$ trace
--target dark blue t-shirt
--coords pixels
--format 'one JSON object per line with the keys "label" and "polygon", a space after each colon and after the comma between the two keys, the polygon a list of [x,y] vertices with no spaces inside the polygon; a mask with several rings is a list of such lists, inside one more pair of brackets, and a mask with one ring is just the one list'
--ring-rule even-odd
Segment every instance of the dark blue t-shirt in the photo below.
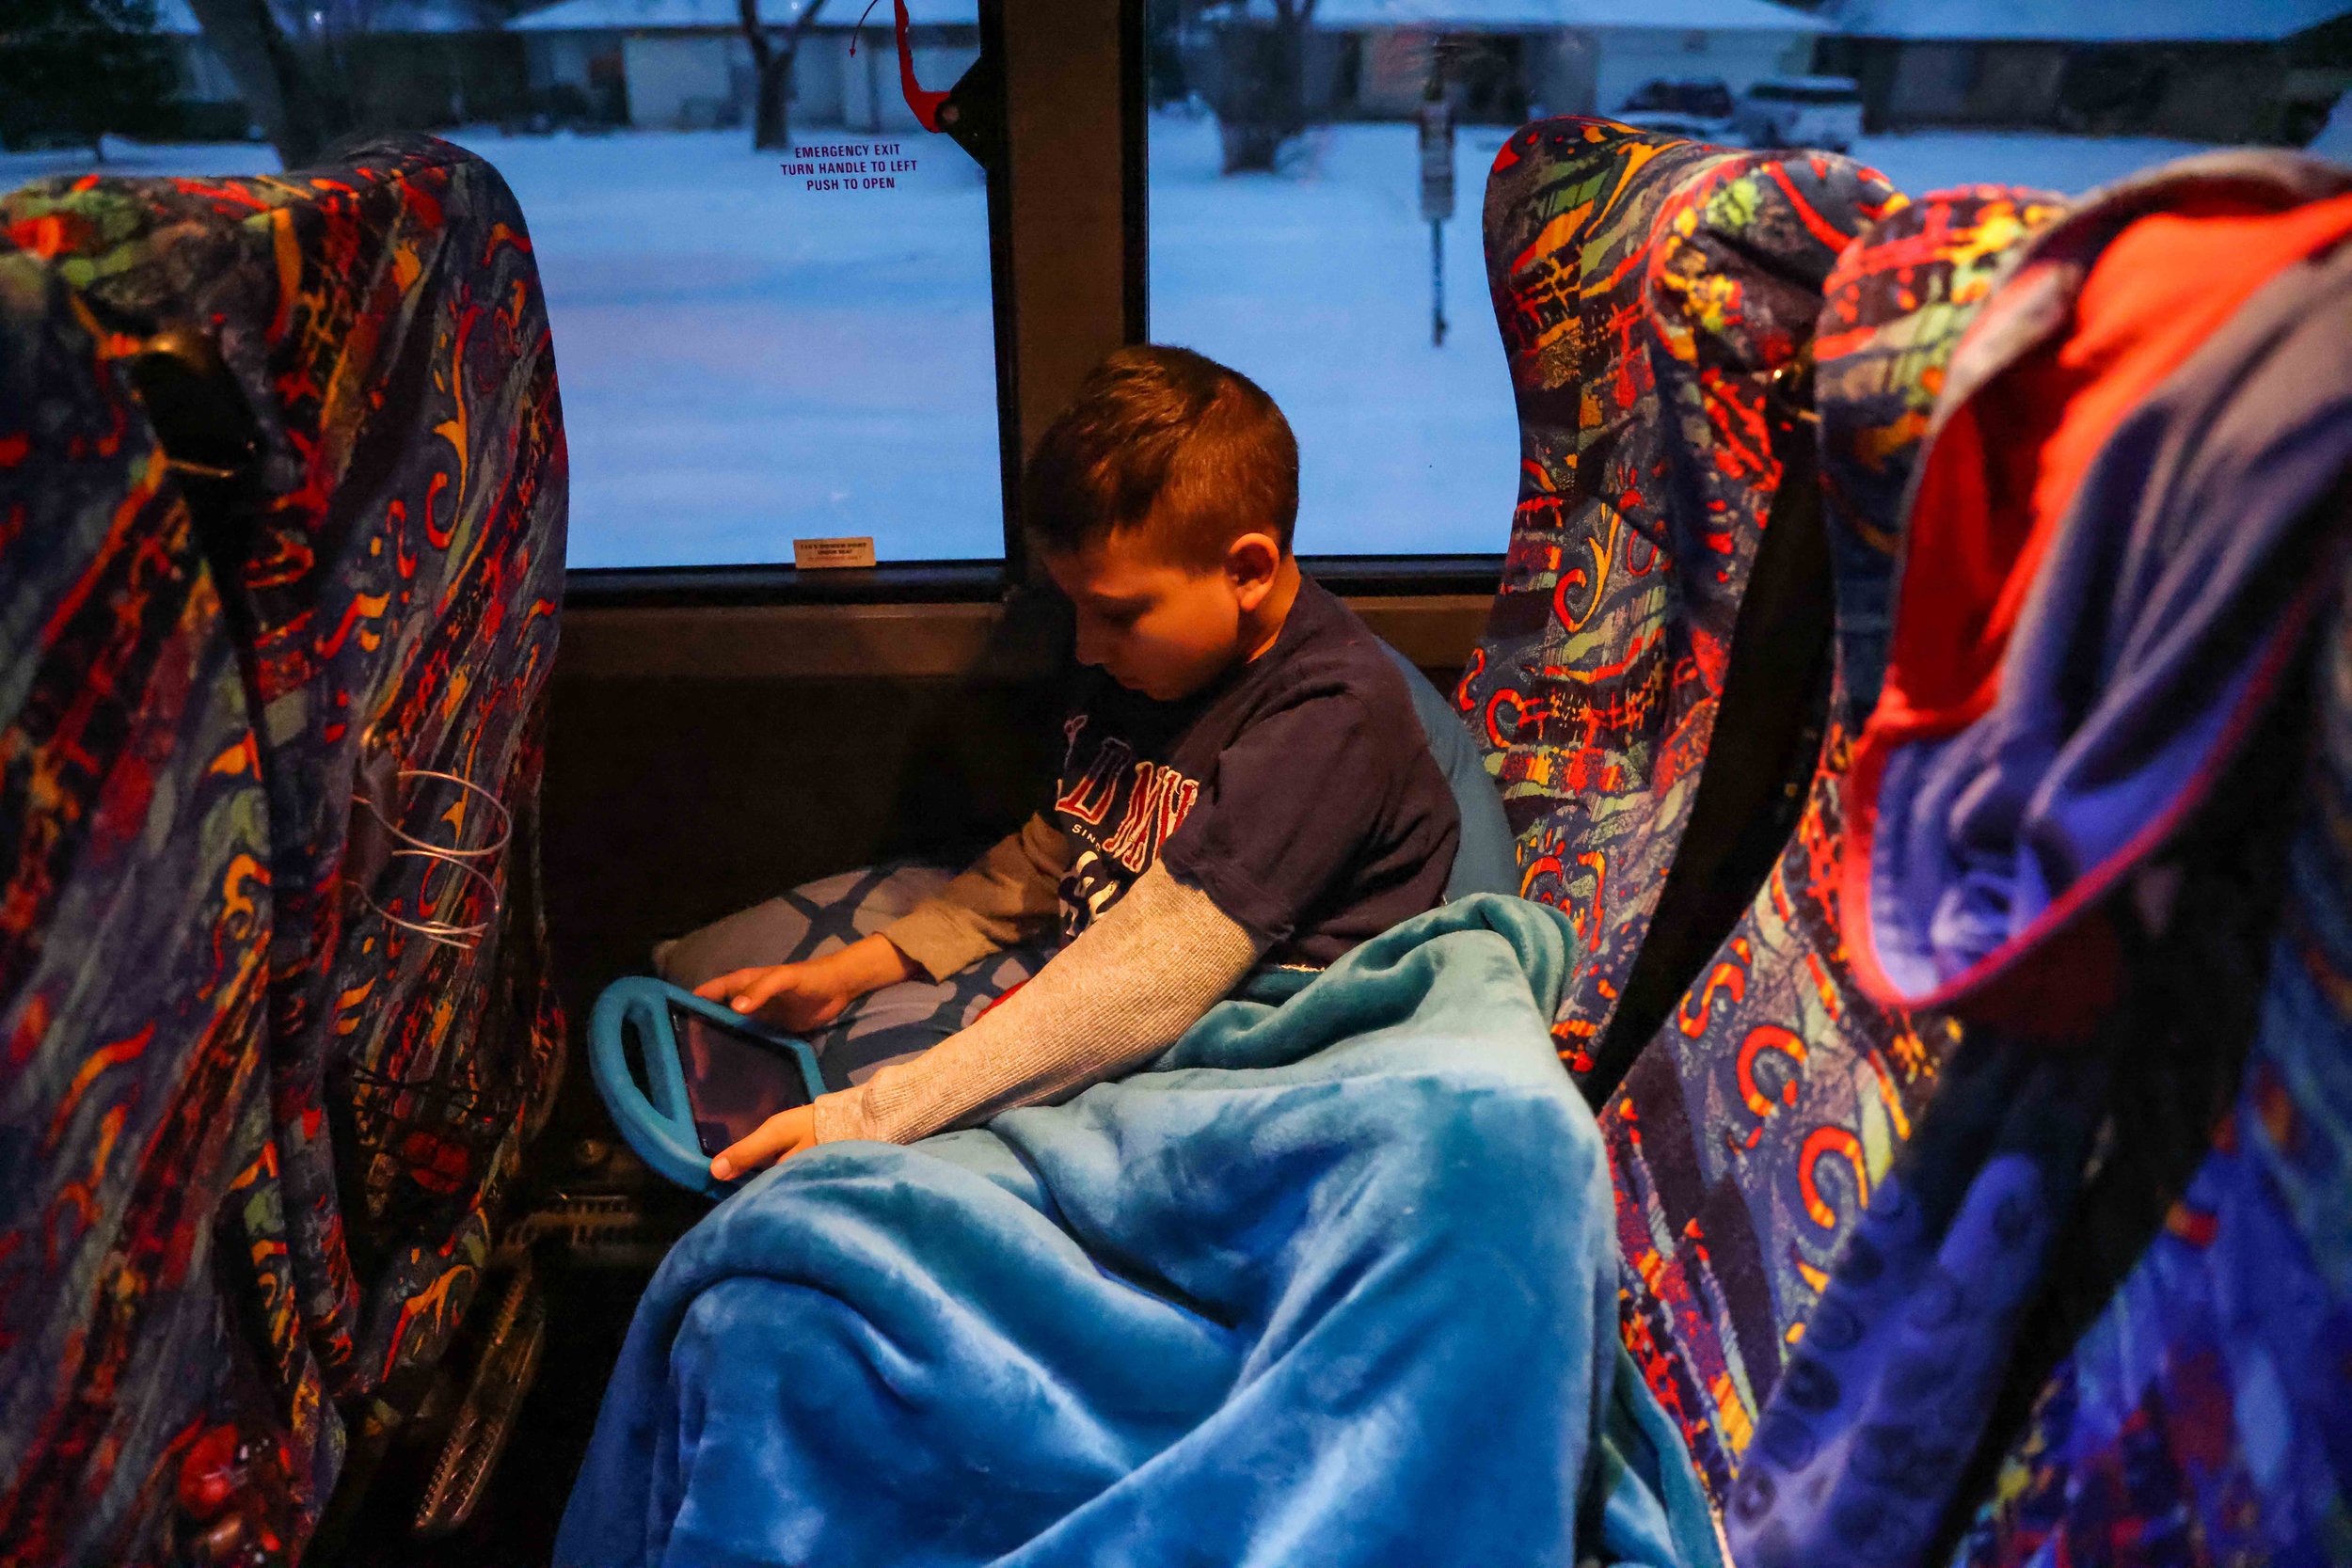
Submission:
{"label": "dark blue t-shirt", "polygon": [[1176,703],[1154,703],[1090,672],[1066,725],[1068,742],[1052,820],[1070,839],[1074,860],[1061,885],[1065,938],[1108,909],[1156,859],[1266,945],[1269,962],[1323,966],[1371,936],[1441,902],[1459,837],[1459,813],[1417,717],[1403,675],[1364,624],[1313,580],[1305,579],[1273,647],[1194,696]]}

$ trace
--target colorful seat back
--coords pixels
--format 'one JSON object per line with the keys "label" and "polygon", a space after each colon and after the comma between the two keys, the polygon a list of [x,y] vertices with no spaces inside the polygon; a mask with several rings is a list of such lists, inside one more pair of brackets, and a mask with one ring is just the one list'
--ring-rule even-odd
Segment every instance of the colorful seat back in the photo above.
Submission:
{"label": "colorful seat back", "polygon": [[[2335,387],[2323,335],[2280,333],[2293,301],[2245,307],[2190,276],[2178,308],[2136,302],[2137,319],[2068,309],[2107,241],[2142,214],[2180,209],[2205,222],[2276,221],[2272,235],[2329,234],[2331,182],[2246,162],[2153,176],[2059,215],[2054,204],[1986,188],[1949,194],[1892,215],[1842,261],[1819,341],[1823,475],[1839,540],[1840,721],[1796,841],[1752,912],[1602,1113],[1619,1183],[1629,1343],[1691,1438],[1741,1562],[1919,1561],[1963,1502],[2017,1370],[2048,1365],[2042,1352],[2162,1186],[2182,1115],[2139,1115],[2140,1079],[2189,1108],[2228,1074],[2275,898],[2257,885],[2278,838],[2243,801],[2276,797],[2275,747],[2250,742],[2294,714],[2274,701],[2315,532],[2296,522],[2346,460]],[[1848,742],[1888,645],[1919,647],[1915,615],[1949,623],[1964,588],[2025,606],[1986,666],[1999,683],[1973,723],[2042,742],[1962,738],[1983,761],[1900,823],[1857,788]],[[2015,864],[2032,890],[2093,919],[2040,921],[1947,1003],[1968,1027],[1905,1013],[1863,943],[1855,888],[1894,898],[1867,835],[1843,831],[1856,811],[1875,816],[1880,844],[1922,845],[1948,832],[1974,896]],[[2113,832],[2117,857],[2069,862],[2042,836],[2010,855],[1987,778],[2042,768],[2012,789],[2036,808],[2072,809],[2060,782],[2106,798],[2162,796]],[[2073,418],[2119,420],[2071,489],[2002,490],[1995,431],[2013,447]],[[2180,365],[2126,403],[2078,365],[2121,376],[2144,346]],[[1978,565],[1979,582],[1920,564],[1927,524]],[[1897,526],[1909,519],[1909,610],[1885,623]],[[1983,442],[1954,442],[1977,399],[1989,401]],[[1890,680],[1868,724],[1873,736],[1905,694]],[[1930,510],[1923,483],[1962,465]],[[2190,635],[2214,637],[2210,657],[2193,663]],[[2202,999],[2183,995],[2180,972],[2201,975]],[[2352,287],[2280,275],[2281,288]],[[2080,332],[2106,352],[2069,358]]]}
{"label": "colorful seat back", "polygon": [[[538,906],[535,805],[544,704],[564,564],[566,466],[544,303],[519,208],[494,169],[449,144],[417,136],[359,145],[336,166],[280,179],[51,180],[0,199],[0,227],[72,288],[107,332],[131,342],[193,332],[218,350],[218,375],[195,402],[205,419],[233,404],[248,442],[190,492],[246,676],[269,832],[265,863],[274,901],[266,1020],[273,1149],[287,1243],[264,1257],[270,1370],[285,1399],[320,1381],[360,1426],[353,1465],[362,1470],[416,1400],[462,1318],[488,1259],[503,1193],[553,1093],[564,1038]],[[311,1491],[332,1480],[331,1462],[305,1475]]]}
{"label": "colorful seat back", "polygon": [[103,329],[36,257],[0,244],[0,1558],[29,1563],[152,1561],[239,1507],[259,1539],[294,1527],[282,1497],[183,1496],[183,1468],[206,1484],[205,1451],[252,1441],[244,1475],[262,1481],[294,1464],[280,1443],[328,1442],[315,1420],[295,1432],[294,1408],[320,1396],[316,1377],[291,1402],[272,1387],[239,1316],[269,1306],[252,1288],[256,1260],[285,1245],[276,1216],[263,1029],[272,916],[267,816],[246,686],[186,503]]}
{"label": "colorful seat back", "polygon": [[[2337,327],[2352,296],[2352,260],[2312,261],[2352,235],[2352,202],[2342,172],[2276,155],[2185,162],[2096,194],[2030,240],[1950,358],[1910,496],[1888,678],[1853,757],[1839,911],[1851,974],[1883,1006],[1938,1006],[1967,1022],[1968,1035],[1838,1257],[1759,1422],[1728,1512],[1733,1549],[1756,1568],[1835,1560],[1923,1560],[1976,1482],[1978,1454],[2001,1435],[2007,1389],[2038,1365],[2081,1298],[2114,1282],[2097,1259],[2136,1244],[2170,1193],[2180,1131],[2211,1124],[2251,1035],[2287,816],[2246,805],[2291,797],[2304,704],[2280,699],[2300,668],[2335,519],[2325,502],[2352,470],[2352,392]],[[2144,1083],[2189,1115],[2144,1117]]]}
{"label": "colorful seat back", "polygon": [[[1628,994],[1669,1002],[1684,977],[1646,974],[1643,954],[1670,879],[1701,895],[1716,888],[1753,818],[1781,807],[1791,767],[1802,779],[1805,753],[1795,745],[1817,643],[1827,632],[1819,591],[1775,594],[1774,610],[1811,627],[1740,625],[1791,447],[1775,443],[1770,409],[1775,379],[1802,370],[1825,274],[1847,242],[1896,198],[1883,181],[1839,157],[1738,154],[1597,121],[1560,119],[1522,128],[1501,150],[1486,193],[1488,277],[1517,393],[1522,437],[1522,482],[1501,590],[1455,699],[1487,746],[1518,844],[1522,894],[1571,910],[1587,943],[1556,1027],[1564,1060],[1598,1093],[1624,1066],[1599,1045]],[[1738,648],[1772,651],[1767,666],[1795,667],[1770,699],[1720,718]],[[1708,761],[1719,726],[1768,762],[1738,770]],[[1718,831],[1690,834],[1706,766]],[[1818,550],[1818,533],[1797,528],[1789,548]],[[1690,922],[1675,918],[1663,934],[1678,942]]]}
{"label": "colorful seat back", "polygon": [[1685,1437],[1718,1503],[1727,1500],[1742,1454],[1844,1241],[1934,1088],[1956,1031],[1877,1007],[1853,983],[1839,931],[1837,880],[1849,744],[1883,666],[1896,517],[1950,350],[2022,239],[2058,215],[2054,202],[1988,187],[1897,207],[1846,250],[1824,285],[1815,378],[1823,497],[1836,578],[1838,649],[1828,728],[1799,823],[1752,904],[1600,1113],[1616,1184],[1628,1346]]}

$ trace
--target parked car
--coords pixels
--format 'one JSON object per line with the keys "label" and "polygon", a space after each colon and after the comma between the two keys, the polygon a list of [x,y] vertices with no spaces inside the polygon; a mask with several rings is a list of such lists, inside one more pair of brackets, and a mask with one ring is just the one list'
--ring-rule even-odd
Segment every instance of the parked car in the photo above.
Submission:
{"label": "parked car", "polygon": [[1659,78],[1643,83],[1613,115],[1618,121],[1642,129],[1716,142],[1731,136],[1737,104],[1727,85],[1719,78]]}
{"label": "parked car", "polygon": [[1859,84],[1851,78],[1828,76],[1762,78],[1741,94],[1734,119],[1734,129],[1750,146],[1819,148],[1847,152],[1863,133],[1863,105]]}

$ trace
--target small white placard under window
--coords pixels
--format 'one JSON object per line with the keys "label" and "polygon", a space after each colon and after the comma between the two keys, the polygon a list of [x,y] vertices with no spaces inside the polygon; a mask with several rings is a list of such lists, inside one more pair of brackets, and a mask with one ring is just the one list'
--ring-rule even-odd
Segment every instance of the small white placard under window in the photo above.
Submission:
{"label": "small white placard under window", "polygon": [[800,569],[873,568],[877,563],[874,541],[870,536],[853,537],[794,539],[794,565]]}

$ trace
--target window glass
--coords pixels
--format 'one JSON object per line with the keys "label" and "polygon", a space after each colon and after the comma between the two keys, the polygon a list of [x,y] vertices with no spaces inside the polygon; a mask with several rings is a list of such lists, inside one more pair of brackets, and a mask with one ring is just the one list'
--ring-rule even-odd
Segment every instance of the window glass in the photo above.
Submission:
{"label": "window glass", "polygon": [[[528,216],[548,303],[571,460],[571,565],[647,566],[789,562],[795,538],[872,537],[880,560],[996,558],[1004,545],[987,199],[982,171],[947,138],[924,134],[902,100],[888,0],[862,31],[850,0],[759,0],[759,38],[747,35],[737,0],[565,0],[522,8],[493,0],[237,0],[265,14],[327,107],[326,130],[425,129],[481,153],[505,175]],[[119,55],[92,50],[82,83],[37,125],[10,114],[0,175],[8,184],[54,171],[246,175],[280,166],[266,118],[183,0],[32,0],[107,17],[161,68],[162,102],[72,111],[120,70]],[[912,53],[924,87],[948,87],[977,55],[977,0],[912,0]]]}
{"label": "window glass", "polygon": [[[2157,164],[2217,146],[2311,139],[2352,77],[2352,24],[2338,0],[2185,0],[2181,6],[2017,6],[1984,0],[1833,0],[1804,9],[1765,0],[1662,0],[1621,5],[1507,0],[1149,0],[1151,334],[1231,362],[1264,385],[1289,414],[1302,445],[1300,549],[1309,553],[1494,551],[1504,546],[1517,486],[1516,421],[1503,357],[1487,300],[1478,221],[1486,171],[1509,127],[1547,114],[1597,114],[1716,144],[1842,149],[1913,193],[1985,181],[2076,194]],[[1451,215],[1424,204],[1420,119],[1434,89],[1454,124]],[[2352,149],[2352,110],[2315,145]],[[1432,306],[1440,288],[1447,332],[1435,342]]]}
{"label": "window glass", "polygon": [[[1973,0],[1926,7],[1904,0],[1843,0],[1813,53],[1813,71],[1852,86],[1858,104],[1804,111],[1823,122],[1842,113],[1861,121],[1854,152],[1910,192],[1987,180],[2076,194],[2148,166],[2218,147],[2309,143],[2352,76],[2352,25],[2334,0],[2196,0],[2178,6],[2134,5],[2127,0],[2019,9]],[[1804,126],[1790,140],[1811,140]]]}
{"label": "window glass", "polygon": [[[1427,49],[1349,49],[1346,73],[1324,34],[1308,36],[1306,110],[1285,126],[1279,107],[1287,40],[1279,25],[1231,8],[1183,10],[1170,0],[1151,0],[1153,106],[1149,119],[1150,331],[1154,341],[1189,345],[1250,375],[1280,404],[1299,439],[1301,474],[1296,548],[1311,555],[1501,551],[1516,498],[1517,422],[1501,341],[1486,296],[1477,215],[1486,169],[1527,105],[1509,58],[1465,61],[1451,156],[1452,216],[1435,224],[1423,214],[1418,122]],[[1433,317],[1441,302],[1446,332],[1438,342]]]}
{"label": "window glass", "polygon": [[1858,85],[1840,78],[1813,79],[1765,79],[1748,88],[1745,95],[1751,101],[1770,103],[1830,104],[1861,103]]}

